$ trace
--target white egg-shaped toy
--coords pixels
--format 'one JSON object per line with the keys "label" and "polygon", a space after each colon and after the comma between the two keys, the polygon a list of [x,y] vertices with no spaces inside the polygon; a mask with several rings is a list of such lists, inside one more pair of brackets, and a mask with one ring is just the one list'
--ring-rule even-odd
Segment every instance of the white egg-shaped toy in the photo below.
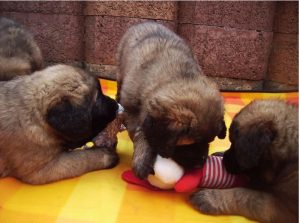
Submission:
{"label": "white egg-shaped toy", "polygon": [[184,172],[183,168],[170,158],[164,158],[158,155],[154,164],[154,169],[155,175],[149,175],[147,179],[150,184],[157,187],[161,189],[172,189],[178,180],[183,176]]}

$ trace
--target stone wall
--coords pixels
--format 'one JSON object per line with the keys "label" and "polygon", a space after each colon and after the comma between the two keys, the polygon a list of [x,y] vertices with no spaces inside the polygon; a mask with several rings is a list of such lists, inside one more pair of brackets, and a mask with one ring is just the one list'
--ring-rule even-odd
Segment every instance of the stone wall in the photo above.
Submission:
{"label": "stone wall", "polygon": [[218,82],[222,89],[233,90],[291,90],[298,88],[298,2],[199,2],[178,2],[174,1],[166,2],[79,2],[0,2],[0,15],[11,18],[27,26],[34,34],[48,63],[67,63],[77,65],[89,70],[102,77],[115,79],[115,54],[118,42],[127,28],[134,24],[148,20],[154,20],[167,26],[187,40],[195,53],[206,75],[210,76]]}
{"label": "stone wall", "polygon": [[86,30],[85,41],[86,45],[85,52],[85,64],[87,68],[92,71],[101,73],[105,77],[115,79],[115,54],[119,40],[127,29],[134,24],[149,20],[155,20],[165,25],[175,31],[176,31],[177,8],[177,2],[148,2],[87,2],[84,4],[85,26]]}
{"label": "stone wall", "polygon": [[298,84],[299,79],[298,70],[298,61],[299,63],[298,49],[298,2],[277,2],[276,12],[274,20],[272,49],[269,61],[268,71],[265,84],[265,89],[291,89]]}

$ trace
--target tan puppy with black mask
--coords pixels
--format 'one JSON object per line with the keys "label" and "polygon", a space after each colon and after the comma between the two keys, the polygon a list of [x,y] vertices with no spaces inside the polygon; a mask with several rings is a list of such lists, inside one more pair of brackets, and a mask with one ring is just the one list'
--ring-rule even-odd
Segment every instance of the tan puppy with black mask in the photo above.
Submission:
{"label": "tan puppy with black mask", "polygon": [[203,213],[217,215],[242,215],[251,219],[264,223],[293,223],[298,222],[298,153],[299,149],[298,138],[298,109],[294,106],[278,100],[258,100],[251,103],[240,111],[234,119],[230,128],[230,140],[232,144],[229,150],[224,153],[224,163],[227,170],[232,173],[242,173],[250,177],[250,182],[249,188],[237,188],[217,190],[202,190],[196,193],[191,196],[191,201],[194,206]]}
{"label": "tan puppy with black mask", "polygon": [[67,178],[75,177],[90,171],[114,167],[118,162],[118,157],[114,148],[98,148],[87,150],[74,150],[93,138],[107,126],[115,117],[118,107],[117,102],[102,94],[98,79],[78,68],[64,65],[55,65],[27,76],[20,77],[9,81],[0,82],[0,177],[12,176],[30,184],[43,184]]}
{"label": "tan puppy with black mask", "polygon": [[124,107],[125,123],[134,145],[133,168],[138,177],[145,178],[148,174],[153,172],[153,165],[156,155],[159,154],[164,157],[170,157],[187,169],[203,165],[208,153],[208,144],[217,136],[224,138],[226,133],[226,129],[223,119],[224,111],[223,100],[216,84],[203,75],[202,71],[188,45],[177,35],[162,25],[152,22],[148,22],[133,26],[127,31],[120,41],[117,54],[118,70],[117,78],[118,84],[118,100]]}

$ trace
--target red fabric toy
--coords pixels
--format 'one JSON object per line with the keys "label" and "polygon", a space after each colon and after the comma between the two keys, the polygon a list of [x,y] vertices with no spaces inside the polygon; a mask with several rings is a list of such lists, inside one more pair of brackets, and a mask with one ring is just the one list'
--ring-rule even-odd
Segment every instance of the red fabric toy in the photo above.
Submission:
{"label": "red fabric toy", "polygon": [[[175,183],[174,190],[177,192],[190,192],[198,188],[227,188],[243,186],[247,185],[247,177],[240,175],[234,175],[227,172],[224,166],[222,161],[223,157],[217,156],[209,156],[206,161],[206,162],[202,168],[189,171],[185,172],[183,176]],[[152,185],[146,180],[141,180],[135,176],[132,170],[126,170],[122,175],[122,179],[129,183],[130,183],[142,186],[152,190],[162,190]]]}

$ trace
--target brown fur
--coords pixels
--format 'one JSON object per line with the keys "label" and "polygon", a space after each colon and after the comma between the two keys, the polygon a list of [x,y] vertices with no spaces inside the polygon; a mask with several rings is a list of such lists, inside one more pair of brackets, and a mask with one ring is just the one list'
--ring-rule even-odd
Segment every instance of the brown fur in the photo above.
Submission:
{"label": "brown fur", "polygon": [[77,68],[64,65],[56,65],[34,73],[28,76],[21,77],[7,82],[0,82],[0,177],[11,176],[32,184],[41,184],[81,175],[89,171],[112,167],[117,164],[118,156],[112,148],[97,148],[92,150],[76,151],[71,151],[96,136],[108,123],[114,119],[117,108],[117,103],[102,94],[98,80],[94,77]]}
{"label": "brown fur", "polygon": [[[198,165],[202,165],[208,153],[208,143],[212,141],[215,136],[225,137],[226,128],[223,119],[223,101],[216,84],[208,79],[203,73],[191,50],[181,38],[165,27],[153,22],[148,22],[131,27],[125,34],[119,44],[117,58],[119,71],[117,76],[118,86],[118,99],[125,109],[124,117],[127,129],[134,144],[133,169],[140,178],[145,178],[152,170],[154,159],[157,153],[165,157],[171,157],[180,164],[188,168]],[[178,142],[188,142],[192,145],[182,144],[178,146]]]}
{"label": "brown fur", "polygon": [[28,75],[37,70],[42,69],[43,64],[43,60],[41,51],[30,32],[20,25],[13,21],[2,17],[0,17],[0,81],[13,79],[14,77],[19,76]]}
{"label": "brown fur", "polygon": [[123,119],[123,115],[121,114],[119,114],[113,121],[109,123],[105,129],[99,134],[95,137],[93,141],[96,146],[114,148],[117,146],[118,140],[117,135],[118,133],[123,131],[124,130],[122,125],[123,125],[124,120]]}
{"label": "brown fur", "polygon": [[234,119],[230,129],[230,138],[232,145],[224,154],[224,163],[227,170],[233,173],[242,173],[248,175],[250,179],[250,184],[249,188],[236,188],[221,190],[201,190],[192,195],[191,201],[195,207],[204,213],[217,215],[227,214],[242,215],[254,220],[265,223],[282,223],[287,222],[291,223],[298,222],[298,117],[298,110],[297,108],[282,101],[276,100],[258,100],[253,102],[240,111]]}

